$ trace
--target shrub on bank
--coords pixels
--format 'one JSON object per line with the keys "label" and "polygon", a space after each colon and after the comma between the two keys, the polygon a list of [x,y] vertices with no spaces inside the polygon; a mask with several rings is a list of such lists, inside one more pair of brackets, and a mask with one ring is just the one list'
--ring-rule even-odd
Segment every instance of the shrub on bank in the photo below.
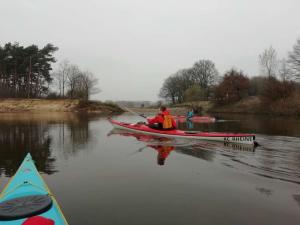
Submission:
{"label": "shrub on bank", "polygon": [[291,81],[280,81],[273,77],[271,77],[266,80],[268,81],[264,83],[264,86],[261,95],[261,100],[265,103],[263,104],[267,104],[270,102],[276,101],[280,99],[285,99],[291,97],[294,93],[295,95],[295,83]]}
{"label": "shrub on bank", "polygon": [[249,96],[260,96],[263,92],[265,86],[268,80],[268,78],[259,76],[255,76],[250,79],[249,90]]}
{"label": "shrub on bank", "polygon": [[268,105],[264,107],[268,109],[269,114],[280,115],[289,115],[300,116],[300,95],[299,93],[295,93],[295,94],[287,98],[282,98],[272,102]]}
{"label": "shrub on bank", "polygon": [[216,87],[214,92],[215,96],[216,103],[220,105],[231,104],[235,102],[237,102],[244,98],[248,96],[249,88],[250,84],[249,79],[242,71],[237,71],[236,69],[232,69],[225,73],[225,74],[223,79],[221,83]]}
{"label": "shrub on bank", "polygon": [[[217,112],[224,112],[231,113],[229,112],[244,113],[256,113],[278,115],[291,115],[300,116],[300,88],[299,83],[294,82],[285,80],[281,81],[273,77],[265,78],[259,79],[252,83],[252,87],[255,93],[261,93],[256,96],[252,96],[244,98],[236,102],[229,102],[223,101],[221,107],[220,104],[216,104],[210,111]],[[262,83],[255,82],[259,80]],[[254,88],[259,87],[259,90]]]}
{"label": "shrub on bank", "polygon": [[263,89],[260,95],[261,103],[261,109],[265,112],[269,114],[284,115],[300,115],[300,103],[299,98],[298,91],[296,91],[296,86],[295,82],[285,80],[281,81],[273,77],[268,77],[264,83]]}

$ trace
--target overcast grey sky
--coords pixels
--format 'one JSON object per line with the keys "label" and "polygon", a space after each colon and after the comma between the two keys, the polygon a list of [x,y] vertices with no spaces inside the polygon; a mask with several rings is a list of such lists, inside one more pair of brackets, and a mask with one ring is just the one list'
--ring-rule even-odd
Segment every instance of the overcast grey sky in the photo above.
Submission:
{"label": "overcast grey sky", "polygon": [[192,66],[194,62],[200,59],[210,59],[215,62],[217,69],[221,74],[233,66],[244,71],[250,76],[259,74],[258,56],[263,50],[271,45],[277,50],[280,57],[285,57],[300,36],[300,0],[147,0],[77,0],[0,0],[0,45],[9,42],[18,42],[23,45],[37,44],[41,47],[48,43],[52,43],[60,48],[55,55],[58,60],[67,59],[85,69],[92,71],[99,79],[99,86],[103,91],[95,97],[102,100],[158,100],[157,96],[164,79],[179,69]]}

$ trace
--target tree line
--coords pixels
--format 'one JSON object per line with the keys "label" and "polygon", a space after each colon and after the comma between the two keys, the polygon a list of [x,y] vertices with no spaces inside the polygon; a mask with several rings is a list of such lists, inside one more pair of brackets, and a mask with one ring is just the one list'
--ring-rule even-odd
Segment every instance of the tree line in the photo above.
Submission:
{"label": "tree line", "polygon": [[85,100],[89,99],[90,95],[100,92],[100,90],[97,86],[98,80],[93,74],[93,73],[87,70],[85,71],[82,70],[75,64],[70,63],[68,60],[63,60],[59,65],[57,70],[54,74],[57,88],[59,92],[53,93],[53,97],[66,98],[77,98]]}
{"label": "tree line", "polygon": [[59,49],[52,44],[48,44],[42,48],[39,48],[35,45],[26,46],[28,47],[21,46],[17,43],[12,44],[8,43],[3,46],[0,45],[0,97],[7,97],[30,98],[41,97],[47,94],[52,79],[50,72],[52,69],[51,64],[55,62],[55,58],[51,55]]}
{"label": "tree line", "polygon": [[212,100],[217,104],[230,104],[239,101],[245,97],[254,96],[259,96],[264,102],[271,101],[275,101],[279,99],[285,99],[295,95],[296,91],[299,86],[300,72],[300,39],[298,39],[291,52],[288,53],[288,59],[279,59],[276,51],[272,46],[264,50],[258,57],[260,69],[260,75],[249,78],[244,72],[234,68],[229,69],[223,76],[218,76],[218,72],[214,63],[210,60],[201,60],[197,62],[190,68],[180,70],[166,79],[163,84],[160,90],[159,96],[172,104],[201,100]]}
{"label": "tree line", "polygon": [[211,91],[211,87],[216,83],[218,76],[218,72],[216,68],[214,63],[210,60],[203,59],[198,61],[190,68],[180,70],[168,77],[164,82],[159,94],[160,97],[174,104],[194,100],[198,100],[202,98],[209,98]]}
{"label": "tree line", "polygon": [[36,45],[22,46],[17,43],[7,43],[2,46],[0,44],[0,98],[44,98],[48,97],[61,98],[76,98],[88,100],[91,94],[97,93],[100,91],[97,87],[98,81],[95,77],[92,72],[82,70],[76,65],[65,60],[59,64],[57,71],[52,72],[52,64],[57,61],[53,55],[59,48],[50,43],[41,48]]}

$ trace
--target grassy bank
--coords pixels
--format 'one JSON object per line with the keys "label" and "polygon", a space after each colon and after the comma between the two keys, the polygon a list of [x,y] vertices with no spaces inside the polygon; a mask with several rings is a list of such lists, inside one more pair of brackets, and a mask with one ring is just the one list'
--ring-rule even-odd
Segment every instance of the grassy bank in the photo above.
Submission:
{"label": "grassy bank", "polygon": [[266,111],[262,112],[261,103],[260,99],[256,97],[251,97],[247,98],[235,103],[227,105],[212,105],[212,107],[208,109],[209,112],[216,113],[240,113],[253,114],[266,113],[264,112]]}
{"label": "grassy bank", "polygon": [[124,111],[114,104],[103,103],[98,101],[90,101],[84,102],[77,99],[54,99],[56,100],[48,99],[0,99],[0,113],[13,112],[82,112],[101,113],[106,114],[123,112]]}
{"label": "grassy bank", "polygon": [[[167,107],[171,114],[174,115],[186,115],[187,111],[191,108],[202,108],[202,112],[205,114],[207,113],[210,108],[212,108],[213,105],[214,104],[208,101],[195,101],[193,102],[189,102],[178,104],[172,105],[168,105]],[[148,116],[150,115],[152,116],[158,113],[159,109],[159,106],[155,107],[148,107],[142,108],[134,107],[130,107],[131,110],[135,112],[144,114]],[[127,113],[130,114],[132,113]]]}
{"label": "grassy bank", "polygon": [[[159,111],[159,107],[157,107],[149,108],[151,107],[143,108],[130,107],[131,110],[139,114],[143,114],[147,116],[152,116],[156,115]],[[187,109],[183,106],[174,107],[172,106],[173,107],[168,107],[168,109],[172,115],[185,115],[187,111]],[[133,115],[132,113],[128,112],[126,113],[129,115]]]}
{"label": "grassy bank", "polygon": [[264,101],[258,97],[249,97],[242,100],[233,104],[220,106],[216,105],[213,106],[207,111],[213,113],[232,113],[255,114],[265,114],[269,115],[290,116],[300,116],[300,99],[297,95],[292,97],[288,98],[270,102],[268,101]]}
{"label": "grassy bank", "polygon": [[[285,116],[300,116],[300,95],[296,94],[288,98],[276,100],[277,101],[271,101],[263,100],[257,96],[253,96],[245,98],[238,102],[232,104],[224,105],[217,105],[210,101],[202,101],[188,102],[174,105],[170,106],[170,110],[173,115],[185,114],[189,108],[202,108],[202,114],[221,113],[226,113],[249,114],[260,114],[264,115]],[[144,111],[139,109],[135,109],[138,111]]]}
{"label": "grassy bank", "polygon": [[195,108],[202,109],[202,112],[205,113],[209,111],[213,106],[213,103],[209,101],[192,101],[194,102],[189,102],[178,104],[171,106],[174,107],[185,108],[186,110],[184,111],[186,111],[191,108]]}

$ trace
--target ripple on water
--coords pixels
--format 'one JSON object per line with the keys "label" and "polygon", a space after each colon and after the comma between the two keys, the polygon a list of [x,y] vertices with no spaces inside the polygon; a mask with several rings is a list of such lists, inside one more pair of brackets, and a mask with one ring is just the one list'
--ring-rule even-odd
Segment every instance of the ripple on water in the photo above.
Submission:
{"label": "ripple on water", "polygon": [[203,150],[215,151],[216,156],[215,160],[222,164],[222,165],[251,173],[268,178],[281,180],[300,184],[300,148],[299,150],[300,142],[300,138],[294,137],[270,136],[258,136],[260,146],[253,149],[249,148],[249,146],[241,146],[233,145],[229,146],[211,145],[207,145],[203,148],[199,148],[199,144],[193,147]]}

